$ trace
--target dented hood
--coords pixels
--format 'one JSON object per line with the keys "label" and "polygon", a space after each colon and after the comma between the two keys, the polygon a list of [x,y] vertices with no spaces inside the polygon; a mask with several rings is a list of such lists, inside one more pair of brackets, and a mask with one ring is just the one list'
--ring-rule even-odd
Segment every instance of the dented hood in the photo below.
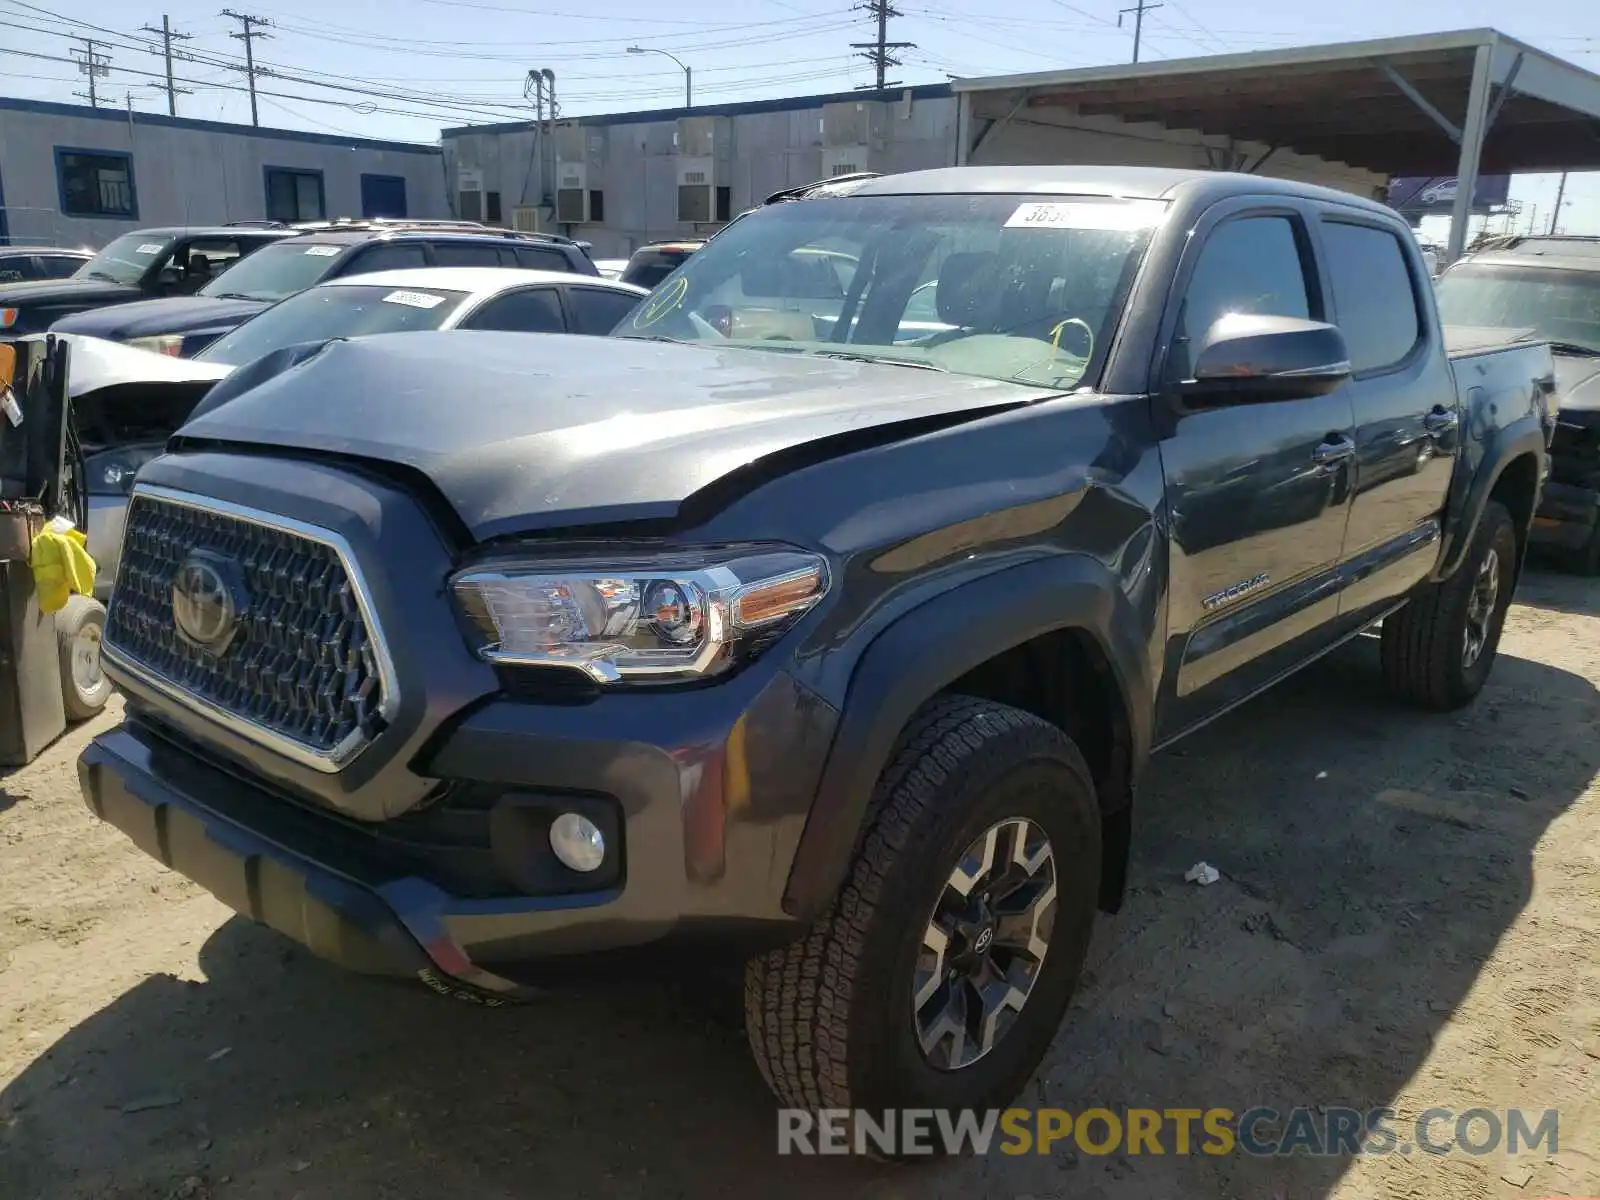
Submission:
{"label": "dented hood", "polygon": [[841,452],[852,444],[851,434],[893,436],[894,424],[944,419],[1028,403],[1058,392],[907,367],[761,350],[581,336],[450,331],[394,334],[328,343],[321,351],[216,404],[209,400],[179,432],[179,440],[251,444],[403,464],[426,475],[478,540],[516,532],[628,520],[671,519],[686,498],[741,467],[779,452],[832,438]]}

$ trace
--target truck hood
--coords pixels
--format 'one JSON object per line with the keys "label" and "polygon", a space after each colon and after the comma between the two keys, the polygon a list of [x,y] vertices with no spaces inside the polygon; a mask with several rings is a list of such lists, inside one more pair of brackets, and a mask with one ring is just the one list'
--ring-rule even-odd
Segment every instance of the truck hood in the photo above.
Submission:
{"label": "truck hood", "polygon": [[397,463],[426,475],[478,541],[513,533],[632,520],[671,520],[689,496],[755,461],[808,444],[819,454],[842,453],[871,441],[1057,395],[1057,391],[904,367],[760,350],[566,335],[448,331],[392,334],[327,343],[320,351],[211,407],[212,399],[178,432],[178,443],[243,443]]}
{"label": "truck hood", "polygon": [[266,308],[268,302],[192,296],[163,298],[111,305],[61,319],[52,325],[52,331],[87,335],[121,341],[134,338],[167,334],[187,334],[228,330]]}
{"label": "truck hood", "polygon": [[1558,406],[1562,411],[1600,411],[1600,357],[1592,357],[1555,354],[1554,359]]}
{"label": "truck hood", "polygon": [[73,277],[66,279],[23,282],[0,285],[0,307],[22,308],[39,304],[85,303],[98,305],[115,303],[125,299],[138,299],[143,295],[137,287],[100,280]]}
{"label": "truck hood", "polygon": [[211,382],[226,376],[233,368],[229,365],[180,359],[98,338],[71,333],[57,335],[69,345],[68,374],[69,398],[76,400],[91,393],[112,387],[133,384],[159,384],[173,382]]}

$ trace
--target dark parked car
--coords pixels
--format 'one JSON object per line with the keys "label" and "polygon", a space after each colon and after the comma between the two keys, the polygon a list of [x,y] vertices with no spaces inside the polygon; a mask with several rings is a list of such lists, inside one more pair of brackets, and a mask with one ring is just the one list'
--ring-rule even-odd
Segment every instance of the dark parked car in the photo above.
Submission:
{"label": "dark parked car", "polygon": [[[408,976],[460,997],[499,1002],[574,972],[579,957],[720,952],[744,958],[748,1040],[767,1082],[788,1107],[886,1109],[1002,1108],[1034,1071],[1068,1010],[1097,915],[1122,901],[1138,782],[1151,754],[1378,622],[1383,676],[1400,696],[1437,711],[1468,704],[1485,684],[1518,578],[1546,455],[1550,350],[1536,342],[1447,352],[1418,244],[1393,210],[1349,194],[1244,174],[1129,168],[945,169],[869,181],[852,195],[765,207],[707,245],[642,301],[609,341],[445,331],[336,342],[236,372],[214,388],[135,482],[103,656],[127,709],[80,757],[90,809],[234,907],[354,969]],[[795,254],[853,262],[844,298],[814,296]],[[777,339],[723,337],[715,313]],[[932,316],[907,310],[928,281]]]}
{"label": "dark parked car", "polygon": [[94,256],[93,250],[30,246],[0,246],[0,284],[65,278],[72,275]]}
{"label": "dark parked car", "polygon": [[124,304],[64,319],[51,327],[54,332],[70,332],[128,343],[178,357],[193,356],[217,338],[278,301],[324,281],[376,271],[430,267],[512,267],[597,276],[599,271],[579,244],[562,238],[470,228],[442,223],[422,224],[329,222],[285,238],[201,289],[196,295]]}
{"label": "dark parked car", "polygon": [[68,278],[0,285],[0,327],[8,336],[45,331],[56,321],[75,313],[144,298],[189,295],[199,290],[234,262],[292,234],[284,228],[217,227],[148,229],[122,235],[83,263]]}
{"label": "dark parked car", "polygon": [[619,278],[623,282],[651,289],[673,272],[705,244],[705,240],[690,239],[648,244],[635,251],[628,261]]}
{"label": "dark parked car", "polygon": [[1552,343],[1556,377],[1556,426],[1550,452],[1550,473],[1533,526],[1535,543],[1564,554],[1575,568],[1586,574],[1600,574],[1600,237],[1513,237],[1446,270],[1436,283],[1439,307],[1446,321],[1466,325],[1523,329]]}

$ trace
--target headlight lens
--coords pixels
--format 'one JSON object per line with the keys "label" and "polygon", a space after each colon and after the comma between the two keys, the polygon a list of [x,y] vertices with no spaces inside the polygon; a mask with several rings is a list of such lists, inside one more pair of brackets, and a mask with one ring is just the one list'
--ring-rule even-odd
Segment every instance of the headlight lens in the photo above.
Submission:
{"label": "headlight lens", "polygon": [[19,310],[14,307],[7,307],[5,308],[0,308],[0,327],[6,328],[10,328],[14,326],[19,316]]}
{"label": "headlight lens", "polygon": [[830,583],[825,559],[788,546],[770,545],[698,550],[651,557],[610,555],[603,559],[505,560],[468,569],[452,580],[454,595],[476,638],[476,654],[495,664],[574,669],[603,684],[624,681],[679,681],[713,676],[759,649],[822,599]]}
{"label": "headlight lens", "polygon": [[181,357],[184,341],[183,335],[172,334],[128,339],[127,345],[168,356]]}
{"label": "headlight lens", "polygon": [[85,457],[85,466],[87,478],[87,490],[90,495],[113,496],[125,496],[129,494],[137,473],[144,464],[162,453],[165,444],[158,443],[105,450]]}

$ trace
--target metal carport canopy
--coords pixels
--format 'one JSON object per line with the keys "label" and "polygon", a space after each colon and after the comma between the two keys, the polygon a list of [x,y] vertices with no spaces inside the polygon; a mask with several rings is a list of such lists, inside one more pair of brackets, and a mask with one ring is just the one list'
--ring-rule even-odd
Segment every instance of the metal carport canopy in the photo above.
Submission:
{"label": "metal carport canopy", "polygon": [[1252,142],[1386,175],[1453,175],[1459,180],[1448,253],[1453,260],[1461,251],[1478,175],[1600,168],[1600,77],[1488,28],[1430,35],[956,81],[951,84],[960,97],[958,162],[965,162],[974,146],[974,102],[979,93],[998,93],[1005,99],[999,125],[1024,108],[1067,108],[1085,116],[1104,116]]}

